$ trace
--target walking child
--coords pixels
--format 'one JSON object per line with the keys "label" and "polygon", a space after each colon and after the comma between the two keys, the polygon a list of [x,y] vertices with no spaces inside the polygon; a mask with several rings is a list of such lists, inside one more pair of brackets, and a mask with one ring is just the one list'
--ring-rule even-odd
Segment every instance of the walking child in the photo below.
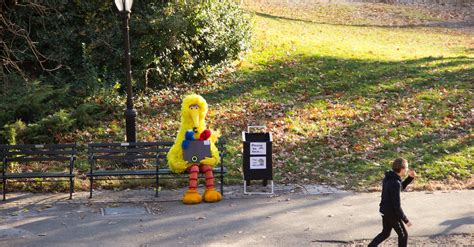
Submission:
{"label": "walking child", "polygon": [[[400,192],[406,188],[413,180],[416,176],[416,172],[408,169],[408,161],[402,158],[396,158],[393,162],[391,171],[387,171],[383,180],[380,208],[379,210],[382,216],[383,229],[372,241],[368,246],[377,246],[382,242],[389,237],[393,228],[398,235],[398,247],[407,246],[408,234],[404,225],[405,223],[409,228],[412,224],[404,213],[401,207],[400,196]],[[408,174],[409,175],[402,183],[402,178]]]}

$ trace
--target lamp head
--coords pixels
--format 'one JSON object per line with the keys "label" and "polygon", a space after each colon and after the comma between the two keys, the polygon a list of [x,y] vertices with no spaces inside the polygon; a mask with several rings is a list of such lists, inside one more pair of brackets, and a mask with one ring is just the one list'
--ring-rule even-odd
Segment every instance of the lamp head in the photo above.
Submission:
{"label": "lamp head", "polygon": [[119,11],[122,12],[124,11],[129,12],[131,11],[132,3],[133,5],[133,0],[114,0],[116,6]]}

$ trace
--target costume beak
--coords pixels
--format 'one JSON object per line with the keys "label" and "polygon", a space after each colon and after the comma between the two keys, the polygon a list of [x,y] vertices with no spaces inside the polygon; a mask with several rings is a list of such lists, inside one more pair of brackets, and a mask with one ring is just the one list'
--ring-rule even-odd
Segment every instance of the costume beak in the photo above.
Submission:
{"label": "costume beak", "polygon": [[198,129],[197,129],[199,125],[199,112],[196,110],[191,112],[191,116],[193,121],[193,130],[196,134],[198,131]]}

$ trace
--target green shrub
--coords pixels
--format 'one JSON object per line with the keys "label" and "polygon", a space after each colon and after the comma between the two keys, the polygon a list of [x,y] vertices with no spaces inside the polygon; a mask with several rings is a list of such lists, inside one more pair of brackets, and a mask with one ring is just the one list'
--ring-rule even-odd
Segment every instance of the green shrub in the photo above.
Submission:
{"label": "green shrub", "polygon": [[19,131],[20,133],[24,132],[27,127],[25,123],[20,120],[19,120],[14,123],[9,125],[5,125],[3,130],[1,131],[0,132],[0,143],[7,143],[13,145],[17,144],[17,138]]}
{"label": "green shrub", "polygon": [[206,1],[193,0],[174,4],[169,4],[159,12],[155,12],[154,19],[158,21],[149,27],[158,33],[158,37],[151,39],[144,39],[140,45],[146,47],[152,47],[153,53],[145,75],[147,86],[155,88],[164,82],[169,84],[175,82],[191,82],[209,77],[216,71],[224,67],[238,58],[242,51],[249,49],[251,34],[250,16],[232,1]]}
{"label": "green shrub", "polygon": [[[119,106],[123,108],[123,97],[119,97],[114,89],[123,94],[125,90],[125,77],[123,69],[123,40],[120,19],[111,1],[75,1],[45,0],[37,3],[33,1],[26,1],[21,4],[11,0],[3,14],[5,18],[24,30],[29,30],[30,43],[8,27],[2,35],[3,39],[13,53],[0,52],[0,58],[15,58],[19,71],[7,64],[0,72],[2,89],[0,93],[0,126],[6,126],[2,131],[0,142],[8,142],[11,138],[12,126],[20,122],[27,126],[25,130],[15,132],[17,140],[21,142],[57,139],[52,134],[94,124],[95,120],[116,114]],[[130,24],[130,33],[134,92],[139,92],[148,88],[156,89],[180,82],[193,82],[207,78],[225,67],[249,47],[251,32],[249,15],[231,0],[146,1],[136,1],[132,9]],[[35,44],[34,50],[30,44]],[[49,128],[44,125],[52,124]]]}
{"label": "green shrub", "polygon": [[[5,12],[6,18],[26,30],[31,30],[28,37],[36,44],[36,54],[27,41],[7,29],[3,38],[14,52],[13,56],[22,63],[17,64],[28,78],[38,79],[57,88],[72,84],[70,93],[79,96],[88,96],[98,88],[105,86],[111,86],[118,82],[124,85],[123,56],[123,38],[121,21],[112,3],[108,1],[74,1],[44,0],[36,8],[30,4],[14,5]],[[133,76],[136,89],[163,87],[165,83],[190,82],[208,77],[237,58],[241,52],[249,49],[251,34],[250,16],[232,0],[217,0],[159,1],[148,0],[134,2],[130,23],[130,34]],[[7,69],[6,80],[12,81],[16,74]]]}
{"label": "green shrub", "polygon": [[82,126],[89,126],[96,122],[98,117],[99,118],[104,116],[104,111],[102,111],[102,109],[100,105],[93,103],[91,103],[87,102],[80,105],[77,108],[73,115],[76,121],[76,125],[79,129]]}
{"label": "green shrub", "polygon": [[22,143],[58,143],[61,134],[71,130],[75,120],[71,118],[70,114],[64,110],[60,110],[53,114],[46,117],[35,123],[29,124],[25,124],[23,121],[19,120],[12,124],[4,126],[4,131],[0,132],[2,138],[5,142],[12,143],[12,140],[17,140]]}
{"label": "green shrub", "polygon": [[87,99],[81,104],[74,109],[71,115],[75,122],[74,127],[78,129],[83,129],[84,127],[91,126],[95,125],[97,122],[113,118],[119,118],[123,116],[123,111],[125,108],[124,102],[124,98],[119,96],[115,89],[102,89],[93,96]]}

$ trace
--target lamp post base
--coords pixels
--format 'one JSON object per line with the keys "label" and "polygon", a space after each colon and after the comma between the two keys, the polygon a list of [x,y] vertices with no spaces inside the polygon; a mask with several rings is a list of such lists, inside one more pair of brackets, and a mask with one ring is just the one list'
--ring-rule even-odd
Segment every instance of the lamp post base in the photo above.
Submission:
{"label": "lamp post base", "polygon": [[135,109],[126,109],[125,113],[126,123],[126,134],[127,142],[136,142],[136,120],[137,113]]}

